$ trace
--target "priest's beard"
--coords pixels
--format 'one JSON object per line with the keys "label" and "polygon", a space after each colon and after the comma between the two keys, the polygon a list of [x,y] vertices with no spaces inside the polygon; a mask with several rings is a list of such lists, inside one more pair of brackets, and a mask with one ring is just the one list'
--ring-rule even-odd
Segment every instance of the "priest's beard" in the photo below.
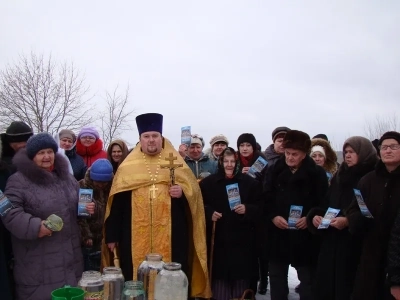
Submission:
{"label": "priest's beard", "polygon": [[158,148],[157,145],[149,145],[145,147],[147,148],[146,149],[145,153],[147,153],[149,155],[156,155],[160,153],[161,151],[162,150]]}

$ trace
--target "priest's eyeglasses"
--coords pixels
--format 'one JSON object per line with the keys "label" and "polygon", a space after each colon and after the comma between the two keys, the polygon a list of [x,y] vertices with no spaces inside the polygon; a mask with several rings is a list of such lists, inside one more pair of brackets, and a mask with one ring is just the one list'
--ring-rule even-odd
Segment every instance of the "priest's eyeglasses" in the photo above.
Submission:
{"label": "priest's eyeglasses", "polygon": [[377,147],[381,150],[385,150],[384,151],[388,149],[389,147],[392,150],[399,150],[400,148],[400,144],[393,144],[389,145],[380,145]]}

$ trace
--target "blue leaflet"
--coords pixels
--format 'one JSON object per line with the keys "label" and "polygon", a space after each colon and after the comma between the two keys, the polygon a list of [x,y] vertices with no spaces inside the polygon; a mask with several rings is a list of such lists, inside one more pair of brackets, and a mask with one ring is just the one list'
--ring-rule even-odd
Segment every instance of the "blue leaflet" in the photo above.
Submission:
{"label": "blue leaflet", "polygon": [[241,204],[241,202],[239,190],[238,183],[234,183],[234,184],[227,185],[226,188],[228,196],[229,205],[231,210],[235,210],[234,209],[237,205]]}
{"label": "blue leaflet", "polygon": [[181,128],[181,144],[183,144],[190,145],[191,139],[191,126],[186,126]]}
{"label": "blue leaflet", "polygon": [[360,191],[361,190],[356,189],[352,189],[354,190],[354,194],[356,198],[358,205],[363,216],[367,217],[368,218],[373,218],[372,214],[371,213],[366,205],[362,195]]}
{"label": "blue leaflet", "polygon": [[260,156],[258,158],[250,168],[247,174],[254,178],[256,178],[255,174],[256,172],[260,172],[266,167],[268,163],[265,159]]}
{"label": "blue leaflet", "polygon": [[352,189],[354,190],[354,195],[356,196],[358,207],[360,208],[361,214],[365,217],[373,219],[374,218],[368,208],[366,204],[365,203],[363,196],[361,195],[361,191],[356,189]]}
{"label": "blue leaflet", "polygon": [[78,214],[78,216],[85,217],[90,217],[90,215],[88,211],[86,209],[86,204],[92,202],[93,198],[93,190],[91,189],[80,189],[79,192]]}
{"label": "blue leaflet", "polygon": [[12,205],[9,199],[5,196],[1,190],[0,191],[0,216],[4,217],[13,206]]}
{"label": "blue leaflet", "polygon": [[303,206],[301,206],[291,205],[289,214],[288,223],[289,229],[295,229],[297,230],[296,224],[299,219],[301,218],[302,214]]}
{"label": "blue leaflet", "polygon": [[341,209],[337,209],[331,208],[329,207],[326,212],[324,217],[323,218],[321,223],[318,227],[318,229],[326,229],[328,228],[330,224],[332,219],[334,218],[339,214],[340,210]]}

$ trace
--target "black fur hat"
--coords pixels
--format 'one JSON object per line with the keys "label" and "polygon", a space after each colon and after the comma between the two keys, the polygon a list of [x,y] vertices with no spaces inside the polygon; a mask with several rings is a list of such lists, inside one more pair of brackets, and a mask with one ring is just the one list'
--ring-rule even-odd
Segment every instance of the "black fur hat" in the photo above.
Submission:
{"label": "black fur hat", "polygon": [[310,136],[306,133],[301,131],[295,130],[291,130],[286,133],[286,134],[283,141],[283,147],[285,148],[289,148],[299,150],[304,152],[308,154],[310,152],[311,146],[311,141]]}

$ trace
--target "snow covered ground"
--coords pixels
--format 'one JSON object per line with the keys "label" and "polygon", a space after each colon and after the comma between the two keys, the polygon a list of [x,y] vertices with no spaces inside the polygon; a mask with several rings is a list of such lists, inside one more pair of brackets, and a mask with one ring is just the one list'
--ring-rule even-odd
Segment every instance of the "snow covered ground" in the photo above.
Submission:
{"label": "snow covered ground", "polygon": [[[291,267],[289,267],[288,284],[289,282],[289,293],[288,300],[295,300],[299,299],[299,295],[294,291],[295,287],[298,285],[299,281],[297,277],[297,273],[295,269]],[[256,300],[268,300],[272,299],[270,297],[269,285],[268,287],[268,291],[266,295],[261,295],[257,294],[256,296]]]}

